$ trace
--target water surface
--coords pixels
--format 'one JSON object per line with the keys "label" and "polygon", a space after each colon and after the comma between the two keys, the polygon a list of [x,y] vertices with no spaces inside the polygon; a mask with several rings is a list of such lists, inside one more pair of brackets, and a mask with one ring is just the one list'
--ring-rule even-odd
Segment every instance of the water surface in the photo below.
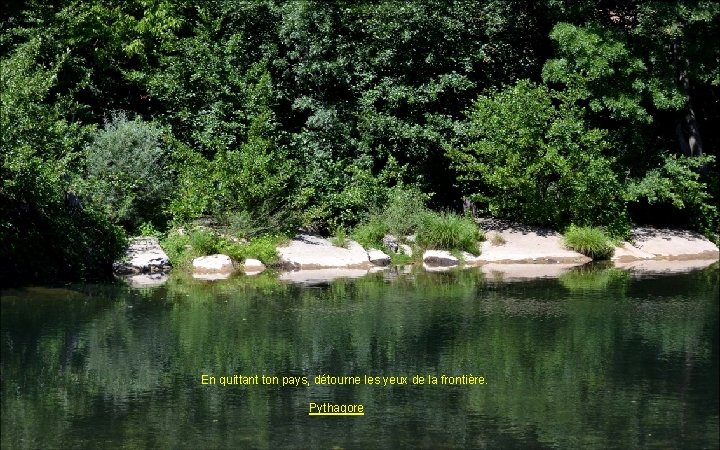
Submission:
{"label": "water surface", "polygon": [[[3,448],[651,448],[718,448],[718,266],[706,269],[684,274],[637,278],[616,269],[576,270],[560,278],[508,283],[472,270],[447,273],[377,274],[351,281],[338,281],[317,287],[280,283],[272,274],[205,283],[175,275],[164,287],[136,290],[117,284],[2,290],[1,441]],[[220,376],[237,374],[302,376],[330,375],[482,375],[487,384],[470,386],[413,385],[401,386],[202,386],[201,374]],[[364,404],[364,417],[308,417],[309,402]]]}

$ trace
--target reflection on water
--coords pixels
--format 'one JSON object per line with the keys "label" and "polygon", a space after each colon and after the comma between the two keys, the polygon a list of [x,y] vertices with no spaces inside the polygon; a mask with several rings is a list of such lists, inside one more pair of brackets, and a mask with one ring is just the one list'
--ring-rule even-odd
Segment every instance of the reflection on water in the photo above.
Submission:
{"label": "reflection on water", "polygon": [[[160,288],[132,289],[119,285],[86,285],[55,289],[32,288],[2,291],[2,424],[2,448],[144,447],[155,448],[601,448],[714,448],[718,442],[718,265],[690,273],[635,279],[618,269],[574,270],[556,279],[507,282],[476,270],[441,273],[376,273],[363,278],[310,286],[283,283],[270,273],[210,283],[176,275]],[[201,385],[201,374],[226,375],[241,374],[313,376],[318,375],[484,375],[487,385],[461,386],[436,385],[380,386],[357,385],[296,387]],[[365,417],[308,417],[308,402],[326,402],[364,404]]]}

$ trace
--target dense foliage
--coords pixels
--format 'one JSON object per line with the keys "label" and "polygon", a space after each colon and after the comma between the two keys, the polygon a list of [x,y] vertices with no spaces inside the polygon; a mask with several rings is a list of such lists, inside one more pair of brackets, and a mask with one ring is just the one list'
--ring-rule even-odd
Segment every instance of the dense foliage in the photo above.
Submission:
{"label": "dense foliage", "polygon": [[[29,1],[4,7],[0,40],[2,63],[2,138],[0,176],[0,224],[3,276],[50,276],[37,266],[75,267],[62,277],[114,257],[120,241],[109,238],[98,244],[92,236],[119,236],[144,224],[163,230],[208,216],[247,239],[303,226],[332,232],[357,226],[388,206],[395,186],[417,190],[433,210],[459,210],[464,198],[473,200],[478,213],[564,229],[568,225],[602,226],[617,237],[628,231],[631,221],[691,227],[717,239],[719,193],[717,151],[720,139],[720,5],[704,0],[668,2],[641,0],[630,2],[478,0],[442,1],[297,1],[207,2],[130,0],[126,2],[56,0],[52,2]],[[33,248],[47,249],[42,263],[31,264]]]}

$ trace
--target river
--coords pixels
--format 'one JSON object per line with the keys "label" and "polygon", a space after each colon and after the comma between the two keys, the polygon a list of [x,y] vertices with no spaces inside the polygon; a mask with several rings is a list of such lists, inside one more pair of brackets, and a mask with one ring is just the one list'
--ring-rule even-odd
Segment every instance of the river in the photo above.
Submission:
{"label": "river", "polygon": [[[444,273],[378,273],[354,280],[342,280],[311,286],[280,282],[273,273],[214,282],[199,281],[177,274],[160,288],[132,289],[120,283],[2,290],[1,448],[268,448],[564,448],[718,448],[718,417],[718,264],[705,269],[677,274],[639,276],[613,268],[583,268],[552,279],[509,281],[473,270]],[[344,406],[344,415],[324,415],[335,410]]]}

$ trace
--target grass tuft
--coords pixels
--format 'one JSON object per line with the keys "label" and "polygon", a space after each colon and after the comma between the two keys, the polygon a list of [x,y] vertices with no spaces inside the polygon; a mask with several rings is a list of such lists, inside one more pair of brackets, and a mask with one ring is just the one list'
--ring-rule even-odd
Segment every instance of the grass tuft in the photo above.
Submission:
{"label": "grass tuft", "polygon": [[476,224],[471,218],[447,212],[442,213],[428,212],[422,219],[417,231],[417,241],[422,247],[451,250],[465,251],[476,256],[480,254],[478,242],[484,240],[484,236]]}
{"label": "grass tuft", "polygon": [[495,232],[491,237],[490,241],[493,246],[501,246],[505,244],[507,242],[505,238],[499,233]]}
{"label": "grass tuft", "polygon": [[595,227],[579,227],[572,225],[565,231],[564,240],[566,246],[571,249],[590,257],[594,260],[598,260],[609,259],[614,254],[614,246],[611,238],[607,235],[603,229]]}
{"label": "grass tuft", "polygon": [[343,248],[347,245],[347,241],[348,241],[346,232],[343,227],[339,227],[335,229],[332,237],[329,239],[334,246]]}

